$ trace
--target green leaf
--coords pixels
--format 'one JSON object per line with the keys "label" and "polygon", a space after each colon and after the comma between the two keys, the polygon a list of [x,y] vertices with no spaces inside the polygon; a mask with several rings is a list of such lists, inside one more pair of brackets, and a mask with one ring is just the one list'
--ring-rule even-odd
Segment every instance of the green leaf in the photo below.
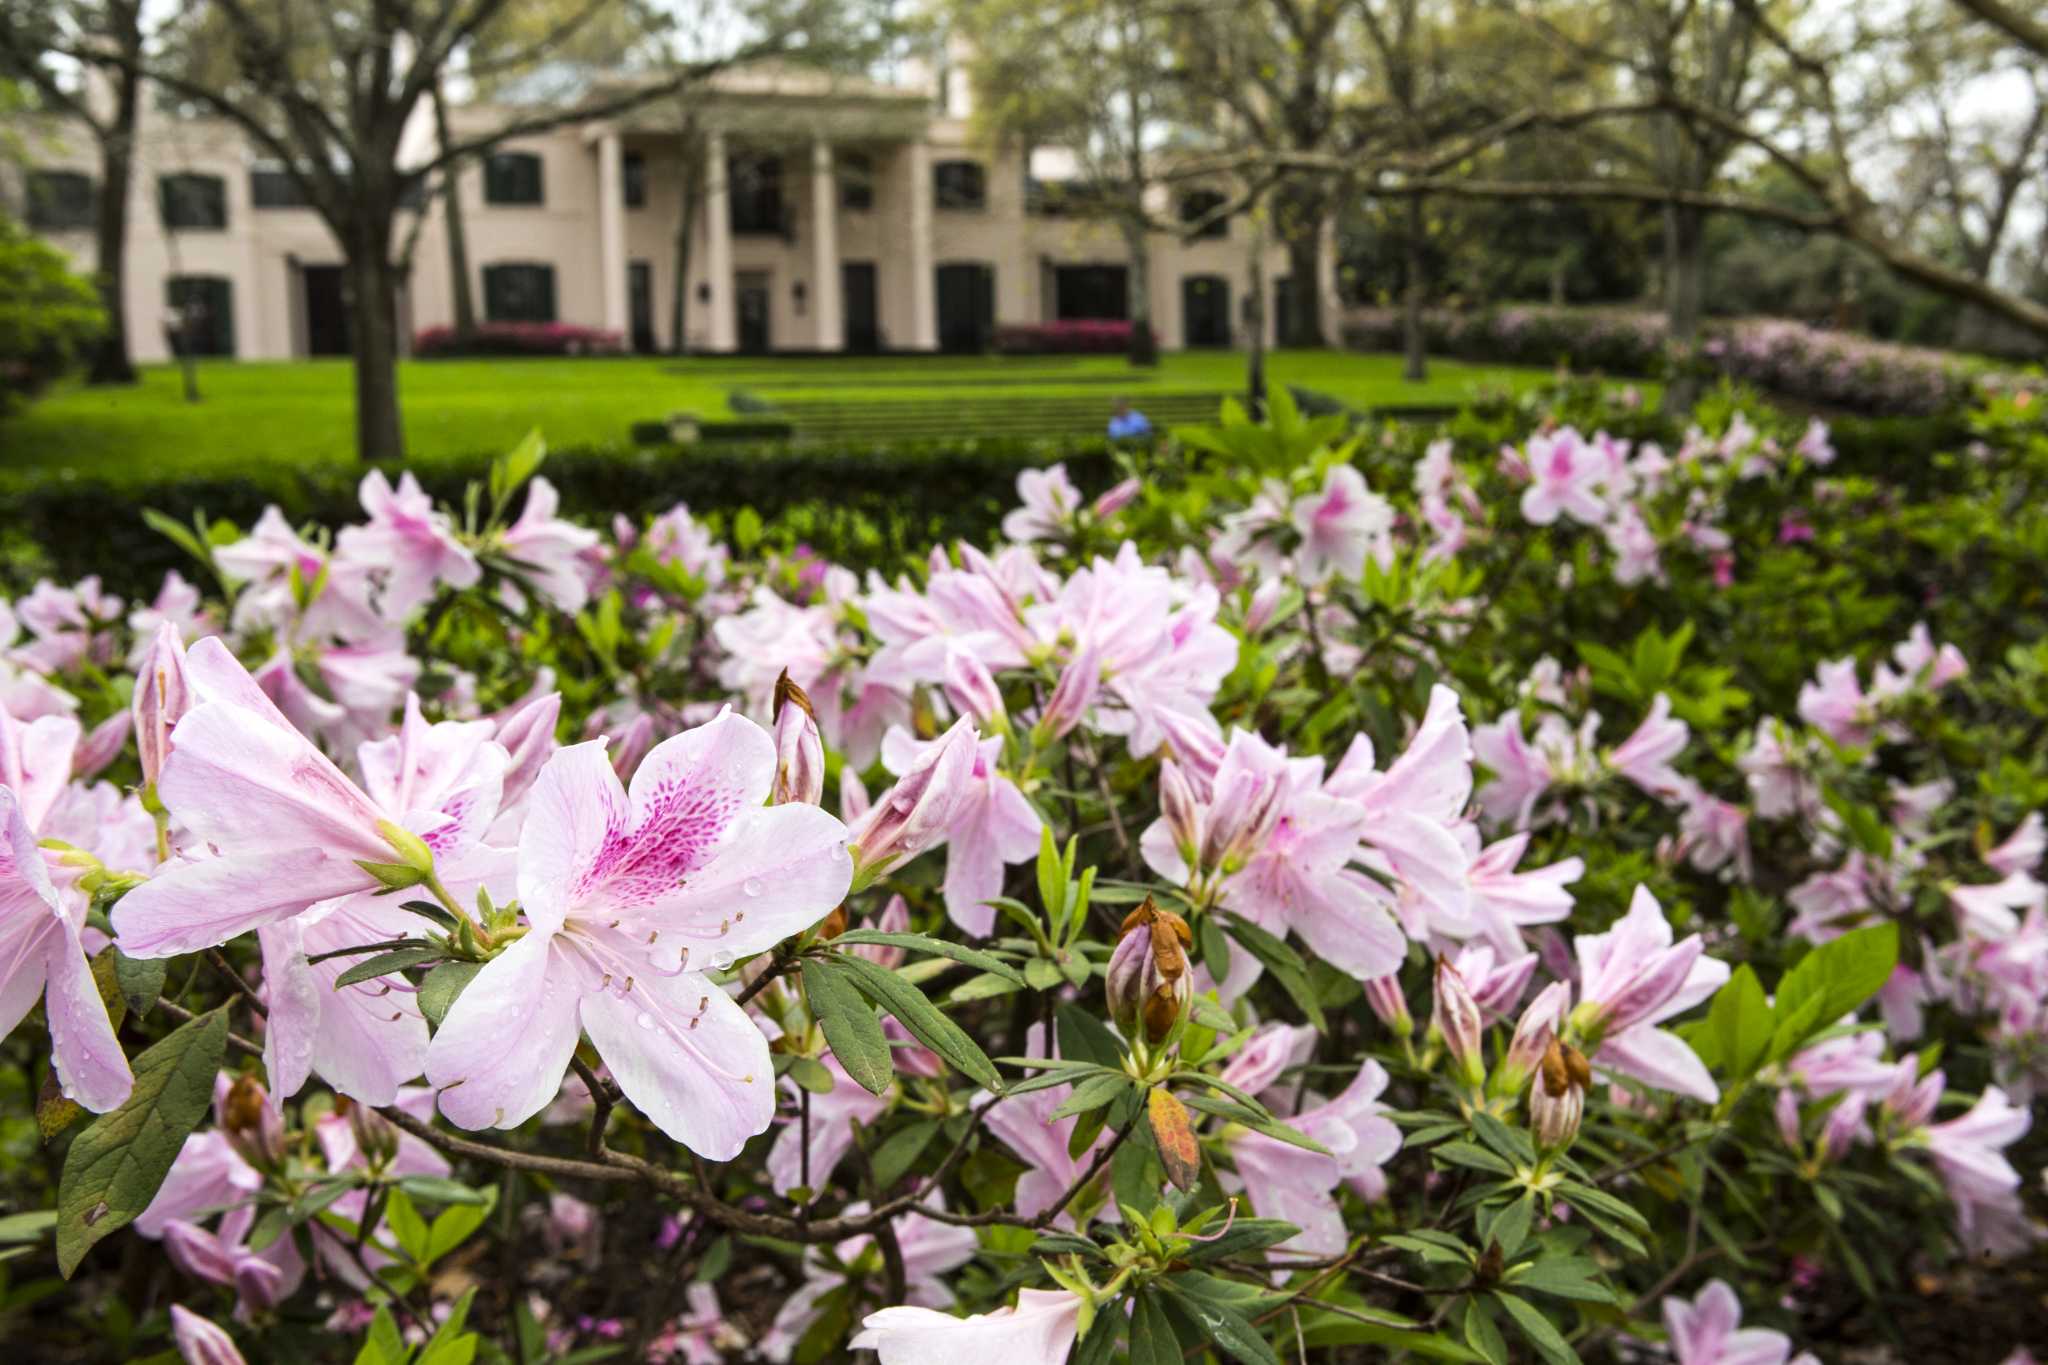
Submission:
{"label": "green leaf", "polygon": [[1579,1358],[1564,1337],[1539,1309],[1512,1294],[1495,1291],[1489,1296],[1505,1309],[1524,1335],[1545,1359],[1557,1365],[1579,1365]]}
{"label": "green leaf", "polygon": [[1132,1081],[1122,1074],[1105,1075],[1098,1074],[1076,1086],[1065,1101],[1052,1114],[1052,1121],[1100,1109],[1131,1089]]}
{"label": "green leaf", "polygon": [[919,990],[896,973],[859,957],[845,957],[839,961],[854,976],[854,984],[866,998],[898,1019],[913,1036],[963,1074],[1000,1094],[1002,1079],[981,1048]]}
{"label": "green leaf", "polygon": [[1124,1059],[1124,1046],[1099,1018],[1071,1003],[1059,1005],[1055,1013],[1055,1029],[1061,1057],[1066,1060],[1091,1062],[1099,1066],[1120,1070]]}
{"label": "green leaf", "polygon": [[876,1150],[872,1159],[873,1176],[879,1191],[887,1191],[913,1166],[940,1128],[938,1120],[926,1119],[912,1124],[890,1135]]}
{"label": "green leaf", "polygon": [[1023,988],[1020,984],[1012,981],[1005,976],[994,973],[981,973],[968,979],[953,989],[947,997],[947,1004],[960,1004],[1012,994]]}
{"label": "green leaf", "polygon": [[1772,1040],[1773,1011],[1752,968],[1746,964],[1738,968],[1713,999],[1707,1019],[1707,1031],[1718,1050],[1718,1058],[1725,1076],[1732,1080],[1747,1079],[1760,1066]]}
{"label": "green leaf", "polygon": [[133,1061],[134,1086],[127,1102],[96,1120],[71,1143],[60,1178],[56,1243],[60,1273],[68,1279],[91,1247],[141,1214],[155,1196],[190,1133],[210,1107],[214,1083],[225,1049],[229,1026],[225,1005],[183,1024]]}
{"label": "green leaf", "polygon": [[1103,1311],[1098,1312],[1087,1335],[1076,1344],[1071,1359],[1071,1365],[1110,1365],[1114,1358],[1119,1326],[1119,1314]]}
{"label": "green leaf", "polygon": [[1506,1344],[1484,1300],[1476,1296],[1466,1300],[1462,1326],[1466,1340],[1491,1365],[1506,1365],[1508,1357]]}
{"label": "green leaf", "polygon": [[377,1310],[365,1343],[355,1359],[355,1365],[404,1365],[410,1354],[387,1306],[380,1306]]}
{"label": "green leaf", "polygon": [[334,984],[337,990],[348,986],[403,970],[443,960],[445,954],[440,948],[425,944],[379,954],[357,963],[338,975]]}
{"label": "green leaf", "polygon": [[0,1217],[0,1244],[37,1242],[56,1225],[58,1218],[57,1210],[38,1210]]}
{"label": "green leaf", "polygon": [[420,983],[415,1002],[429,1023],[438,1028],[455,1001],[482,968],[483,964],[470,962],[447,962],[429,971]]}
{"label": "green leaf", "polygon": [[1041,827],[1041,843],[1035,865],[1036,881],[1047,923],[1051,926],[1053,937],[1057,938],[1064,919],[1067,875],[1049,824]]}
{"label": "green leaf", "polygon": [[1198,1265],[1266,1249],[1279,1244],[1298,1234],[1300,1230],[1296,1225],[1277,1219],[1239,1218],[1226,1230],[1209,1240],[1194,1243],[1179,1258]]}
{"label": "green leaf", "polygon": [[891,1048],[875,1012],[854,985],[853,979],[831,959],[804,959],[801,970],[803,986],[812,1015],[816,1018],[834,1055],[851,1078],[872,1094],[883,1095],[894,1080]]}
{"label": "green leaf", "polygon": [[1187,1276],[1176,1276],[1158,1281],[1195,1320],[1207,1335],[1210,1343],[1220,1348],[1243,1365],[1280,1365],[1280,1361],[1258,1329],[1231,1305],[1191,1292]]}
{"label": "green leaf", "polygon": [[1227,978],[1230,967],[1230,947],[1228,938],[1215,914],[1197,915],[1194,927],[1203,965],[1213,979],[1220,982]]}
{"label": "green leaf", "polygon": [[1235,913],[1228,915],[1231,937],[1260,961],[1319,1032],[1327,1033],[1328,1025],[1315,990],[1310,982],[1307,965],[1294,949],[1264,929]]}
{"label": "green leaf", "polygon": [[1533,1218],[1533,1195],[1526,1195],[1503,1208],[1482,1233],[1482,1240],[1498,1243],[1504,1257],[1511,1260],[1522,1247],[1527,1238]]}
{"label": "green leaf", "polygon": [[383,1221],[390,1227],[400,1246],[414,1262],[422,1262],[426,1259],[430,1240],[429,1227],[408,1196],[402,1190],[392,1189],[386,1201]]}
{"label": "green leaf", "polygon": [[[1771,1044],[1772,1060],[1781,1060],[1819,1029],[1831,1025],[1869,1000],[1889,980],[1898,960],[1898,932],[1896,924],[1888,922],[1853,930],[1811,950],[1780,980],[1776,998],[1777,1025]],[[1812,1021],[1802,1029],[1788,1028],[1795,1018],[1803,1015]]]}
{"label": "green leaf", "polygon": [[487,1205],[493,1201],[495,1191],[481,1191],[449,1178],[423,1175],[402,1176],[395,1184],[413,1198],[443,1204],[473,1206]]}
{"label": "green leaf", "polygon": [[1500,1175],[1512,1175],[1515,1169],[1508,1161],[1490,1150],[1469,1142],[1454,1141],[1442,1143],[1430,1150],[1430,1155],[1435,1159]]}
{"label": "green leaf", "polygon": [[834,946],[863,945],[890,946],[950,959],[1002,977],[1019,986],[1025,983],[1024,975],[1014,966],[985,952],[922,934],[863,930],[848,931],[832,941]]}
{"label": "green leaf", "polygon": [[116,978],[129,1012],[139,1018],[151,1010],[161,994],[169,966],[169,959],[135,959],[122,954],[116,947],[112,957]]}
{"label": "green leaf", "polygon": [[422,1265],[427,1267],[466,1241],[486,1220],[495,1204],[496,1191],[494,1187],[483,1202],[477,1205],[459,1204],[447,1209],[435,1219],[428,1233]]}
{"label": "green leaf", "polygon": [[1509,1281],[1517,1290],[1531,1290],[1573,1300],[1607,1303],[1613,1302],[1612,1292],[1594,1278],[1600,1273],[1596,1262],[1582,1258],[1553,1256],[1529,1265],[1517,1267],[1509,1273]]}
{"label": "green leaf", "polygon": [[1134,1296],[1129,1329],[1129,1365],[1183,1365],[1183,1349],[1164,1308],[1153,1293],[1142,1290]]}

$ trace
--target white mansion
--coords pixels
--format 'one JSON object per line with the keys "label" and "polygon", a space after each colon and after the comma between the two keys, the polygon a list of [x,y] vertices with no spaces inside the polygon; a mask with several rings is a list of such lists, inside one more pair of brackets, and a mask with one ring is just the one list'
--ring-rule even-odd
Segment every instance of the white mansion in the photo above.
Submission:
{"label": "white mansion", "polygon": [[[727,72],[691,104],[704,170],[689,247],[684,346],[700,352],[983,349],[996,326],[1128,316],[1129,261],[1114,225],[1073,212],[1058,190],[1059,155],[992,149],[970,138],[960,79],[883,84],[769,67]],[[634,351],[667,351],[684,200],[682,114],[667,101],[613,122],[576,124],[507,143],[458,175],[466,252],[479,321],[563,322],[619,333]],[[165,359],[170,306],[201,308],[194,350],[255,360],[348,353],[342,254],[317,216],[298,202],[294,182],[226,123],[176,118],[146,111],[132,189],[125,306],[130,343],[138,360]],[[1153,327],[1163,348],[1243,345],[1251,265],[1248,224],[1233,217],[1192,238],[1159,232],[1150,243]],[[5,201],[90,271],[96,158],[90,139],[60,123],[27,121],[16,130],[30,164]],[[452,322],[453,299],[444,214],[437,194],[399,234],[416,233],[400,313],[401,334]],[[1154,213],[1193,222],[1223,200],[1221,187],[1160,190]],[[1268,342],[1288,290],[1284,252],[1266,251]],[[455,137],[501,126],[506,111],[476,104],[450,110]],[[420,119],[418,151],[431,147],[432,119]]]}

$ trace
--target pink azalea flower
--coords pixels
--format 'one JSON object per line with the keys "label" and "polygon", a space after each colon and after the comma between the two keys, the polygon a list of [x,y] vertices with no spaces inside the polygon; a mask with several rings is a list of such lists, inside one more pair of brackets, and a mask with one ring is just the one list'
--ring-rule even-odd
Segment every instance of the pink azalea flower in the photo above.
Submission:
{"label": "pink azalea flower", "polygon": [[1555,923],[1568,918],[1575,902],[1565,886],[1583,876],[1584,861],[1576,856],[1527,871],[1515,871],[1532,836],[1526,830],[1479,849],[1477,831],[1466,825],[1459,832],[1473,856],[1468,876],[1475,931],[1506,958],[1515,956],[1525,946],[1520,930],[1526,926]]}
{"label": "pink azalea flower", "polygon": [[1071,1353],[1078,1331],[1082,1300],[1072,1291],[1021,1289],[1016,1305],[962,1319],[927,1308],[895,1306],[869,1314],[863,1321],[863,1330],[848,1343],[852,1348],[877,1351],[881,1365],[957,1365],[964,1359],[1028,1362],[1032,1365],[1061,1365]]}
{"label": "pink azalea flower", "polygon": [[1656,900],[1646,888],[1637,887],[1628,912],[1608,933],[1577,935],[1574,949],[1580,970],[1579,1004],[1570,1017],[1581,1031],[1589,1057],[1602,1068],[1630,1076],[1653,1087],[1711,1103],[1720,1094],[1703,1062],[1678,1036],[1655,1025],[1706,1000],[1730,977],[1727,963],[1704,956],[1702,940],[1696,934],[1674,944],[1672,930]]}
{"label": "pink azalea flower", "polygon": [[1814,681],[1801,685],[1796,709],[1801,719],[1821,730],[1840,745],[1861,745],[1869,742],[1875,722],[1874,708],[1864,694],[1853,658],[1845,658],[1819,664]]}
{"label": "pink azalea flower", "polygon": [[1490,724],[1475,727],[1471,734],[1473,757],[1491,771],[1492,777],[1479,791],[1478,800],[1489,821],[1497,826],[1520,827],[1528,824],[1537,802],[1554,782],[1554,772],[1542,748],[1530,744],[1524,736],[1520,708],[1511,708]]}
{"label": "pink azalea flower", "polygon": [[245,1365],[245,1360],[228,1334],[208,1319],[192,1312],[181,1305],[173,1304],[169,1310],[173,1344],[186,1365]]}
{"label": "pink azalea flower", "polygon": [[598,533],[557,517],[560,497],[550,481],[536,475],[530,482],[520,517],[502,533],[498,544],[505,557],[520,566],[525,581],[560,610],[570,612],[579,611],[588,603],[590,578],[585,556],[599,544]]}
{"label": "pink azalea flower", "polygon": [[[1432,688],[1427,712],[1403,753],[1382,773],[1374,770],[1372,744],[1365,735],[1356,736],[1325,788],[1326,794],[1356,800],[1368,817],[1359,837],[1385,860],[1403,887],[1430,913],[1451,924],[1464,924],[1469,913],[1469,854],[1455,832],[1472,792],[1472,743],[1454,691],[1440,684]],[[1366,977],[1383,975],[1392,965],[1373,970],[1362,962],[1351,969]]]}
{"label": "pink azalea flower", "polygon": [[1812,818],[1822,809],[1818,787],[1807,768],[1808,746],[1791,744],[1781,723],[1768,719],[1759,723],[1751,748],[1736,761],[1750,788],[1757,815],[1766,819],[1779,819],[1797,815]]}
{"label": "pink azalea flower", "polygon": [[[1786,1365],[1793,1349],[1787,1336],[1768,1329],[1741,1327],[1741,1304],[1732,1290],[1723,1282],[1715,1279],[1691,1302],[1669,1296],[1663,1300],[1663,1316],[1678,1365]],[[1811,1365],[1813,1357],[1803,1354],[1790,1365]]]}
{"label": "pink azalea flower", "polygon": [[1748,814],[1743,808],[1719,799],[1689,780],[1681,786],[1680,845],[1692,867],[1704,872],[1713,872],[1732,865],[1734,877],[1747,882],[1751,873],[1750,849],[1747,832]]}
{"label": "pink azalea flower", "polygon": [[1385,540],[1393,525],[1393,510],[1386,500],[1370,490],[1356,466],[1346,463],[1331,467],[1319,492],[1295,499],[1290,519],[1301,540],[1294,557],[1296,575],[1306,586],[1318,586],[1334,576],[1350,582],[1362,574],[1367,553]]}
{"label": "pink azalea flower", "polygon": [[714,1288],[711,1284],[699,1281],[691,1283],[686,1292],[687,1311],[655,1335],[648,1345],[646,1358],[651,1362],[680,1362],[684,1365],[720,1365],[726,1358],[723,1348],[736,1336],[726,1322]]}
{"label": "pink azalea flower", "polygon": [[899,744],[900,778],[855,820],[846,836],[855,856],[856,872],[863,886],[943,842],[962,809],[975,798],[990,799],[986,790],[976,792],[976,772],[981,763],[981,741],[971,722],[963,717],[936,739],[920,747]]}
{"label": "pink azalea flower", "polygon": [[1650,711],[1633,734],[1610,752],[1606,760],[1608,767],[1654,797],[1670,800],[1677,797],[1685,790],[1686,782],[1670,764],[1684,748],[1691,732],[1685,722],[1671,719],[1669,698],[1660,692],[1654,698]]}
{"label": "pink azalea flower", "polygon": [[1646,581],[1663,584],[1666,580],[1660,557],[1660,547],[1654,533],[1633,504],[1626,504],[1602,529],[1609,546],[1616,557],[1612,572],[1617,583],[1626,586]]}
{"label": "pink azalea flower", "polygon": [[437,799],[446,803],[381,807],[296,730],[216,636],[195,645],[187,655],[186,672],[198,704],[176,725],[158,794],[176,819],[222,855],[168,865],[123,898],[112,913],[118,940],[131,957],[166,957],[214,946],[248,930],[297,916],[318,902],[385,887],[362,863],[390,865],[404,856],[389,834],[411,835],[437,858],[454,859],[478,843],[496,810],[504,757],[473,781],[415,787],[395,773],[382,792],[395,801]]}
{"label": "pink azalea flower", "polygon": [[[1042,820],[1016,784],[999,766],[1004,741],[998,735],[977,742],[971,774],[945,830],[947,860],[943,888],[948,917],[968,935],[983,938],[993,931],[996,911],[987,902],[1001,894],[1005,866],[1035,859],[1040,847]],[[884,762],[892,771],[908,773],[922,752],[943,739],[920,746],[903,731],[894,728],[884,742]]]}
{"label": "pink azalea flower", "polygon": [[1308,1255],[1335,1255],[1345,1248],[1348,1236],[1336,1191],[1347,1182],[1369,1199],[1385,1193],[1381,1167],[1401,1148],[1400,1130],[1383,1115],[1378,1099],[1388,1080],[1378,1062],[1367,1060],[1341,1096],[1308,1106],[1287,1121],[1327,1149],[1327,1156],[1248,1130],[1233,1138],[1229,1148],[1237,1177],[1259,1215],[1292,1223],[1302,1230],[1281,1246]]}
{"label": "pink azalea flower", "polygon": [[[158,594],[149,605],[130,611],[128,622],[134,641],[128,661],[132,668],[139,668],[142,659],[163,626],[171,626],[182,643],[189,643],[210,632],[211,621],[202,605],[201,592],[174,569],[166,573]],[[0,637],[5,637],[6,631],[0,628]]]}
{"label": "pink azalea flower", "polygon": [[46,717],[24,725],[0,709],[0,1037],[12,1032],[40,997],[45,1002],[53,1065],[63,1094],[96,1113],[115,1109],[129,1097],[133,1077],[94,980],[81,938],[87,906],[72,886],[77,873],[38,845],[40,830],[66,786],[79,725],[67,717]]}
{"label": "pink azalea flower", "polygon": [[1836,453],[1830,441],[1830,431],[1827,423],[1817,417],[1811,419],[1806,429],[1794,447],[1794,451],[1813,464],[1824,467],[1833,463]]}
{"label": "pink azalea flower", "polygon": [[1018,474],[1017,491],[1023,505],[1005,514],[1001,531],[1007,539],[1022,543],[1063,540],[1072,530],[1081,504],[1081,494],[1071,481],[1063,464],[1056,464],[1044,469],[1025,469]]}
{"label": "pink azalea flower", "polygon": [[358,493],[369,524],[344,528],[336,538],[340,553],[379,568],[379,608],[388,619],[402,620],[429,601],[440,584],[464,589],[480,581],[481,570],[473,553],[459,541],[446,514],[438,511],[411,472],[403,473],[395,490],[382,470],[373,470],[363,478]]}
{"label": "pink azalea flower", "polygon": [[1523,517],[1533,525],[1549,526],[1562,514],[1588,526],[1598,526],[1607,519],[1607,507],[1597,491],[1608,470],[1598,452],[1588,447],[1579,433],[1568,426],[1553,433],[1533,435],[1529,438],[1527,461],[1533,483],[1522,494],[1520,505]]}
{"label": "pink azalea flower", "polygon": [[2048,853],[2048,821],[2039,810],[2028,814],[2005,840],[1985,853],[1982,858],[1993,870],[2006,875],[2032,871],[2040,866],[2044,853]]}
{"label": "pink azalea flower", "polygon": [[843,824],[819,808],[803,804],[763,806],[775,774],[774,742],[760,726],[730,712],[655,747],[625,790],[596,740],[558,750],[536,782],[519,845],[518,890],[528,932],[485,966],[452,1007],[429,1047],[426,1070],[445,1116],[468,1128],[518,1126],[554,1099],[581,1030],[587,1033],[626,1095],[662,1131],[710,1160],[729,1160],[774,1118],[774,1084],[766,1040],[741,1008],[701,973],[767,948],[814,923],[842,900],[852,879]]}
{"label": "pink azalea flower", "polygon": [[[832,1173],[853,1145],[855,1122],[868,1127],[890,1107],[888,1097],[874,1095],[852,1079],[837,1058],[828,1053],[821,1062],[836,1082],[830,1092],[808,1095],[808,1163],[805,1158],[806,1125],[794,1116],[786,1122],[770,1150],[766,1165],[775,1193],[783,1196],[801,1185],[811,1189],[813,1199],[826,1188]],[[785,1091],[799,1107],[806,1099],[794,1082],[786,1080]]]}
{"label": "pink azalea flower", "polygon": [[[221,571],[244,585],[236,596],[232,624],[243,632],[259,629],[291,630],[298,638],[357,638],[386,629],[386,623],[370,604],[370,565],[328,553],[302,539],[275,505],[267,507],[246,538],[214,550],[214,561]],[[312,594],[302,609],[300,594]]]}

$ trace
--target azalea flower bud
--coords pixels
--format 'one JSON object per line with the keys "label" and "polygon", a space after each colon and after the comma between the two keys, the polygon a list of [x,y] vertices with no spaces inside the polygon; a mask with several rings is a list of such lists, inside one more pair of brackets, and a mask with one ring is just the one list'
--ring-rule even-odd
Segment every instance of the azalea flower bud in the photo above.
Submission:
{"label": "azalea flower bud", "polygon": [[1120,938],[1107,968],[1105,992],[1109,1015],[1126,1037],[1134,1041],[1140,1036],[1155,1046],[1172,1038],[1192,1003],[1193,985],[1185,950],[1193,941],[1188,925],[1178,914],[1160,910],[1150,896],[1124,920]]}
{"label": "azalea flower bud", "polygon": [[126,743],[132,723],[131,712],[124,711],[113,713],[85,735],[74,751],[72,777],[81,782],[90,781],[118,757]]}
{"label": "azalea flower bud", "polygon": [[1241,770],[1229,791],[1217,791],[1208,806],[1210,819],[1205,830],[1200,865],[1208,869],[1234,872],[1262,847],[1281,815],[1281,784],[1267,776]]}
{"label": "azalea flower bud", "polygon": [[774,735],[777,753],[777,771],[771,799],[775,804],[821,804],[825,772],[821,737],[810,698],[785,670],[778,677],[774,691]]}
{"label": "azalea flower bud", "polygon": [[145,792],[153,791],[171,749],[170,732],[192,705],[192,696],[185,670],[185,650],[176,624],[163,622],[138,667],[131,709]]}
{"label": "azalea flower bud", "polygon": [[1245,620],[1246,635],[1258,635],[1271,623],[1273,615],[1285,591],[1286,581],[1278,576],[1263,580],[1253,594],[1248,605]]}
{"label": "azalea flower bud", "polygon": [[1570,986],[1558,981],[1546,987],[1524,1011],[1511,1038],[1505,1057],[1490,1083],[1490,1093],[1504,1097],[1519,1094],[1541,1063],[1552,1041],[1556,1038],[1569,1002]]}
{"label": "azalea flower bud", "polygon": [[370,1106],[339,1096],[336,1108],[343,1108],[358,1149],[372,1167],[381,1166],[395,1156],[399,1141],[398,1131],[392,1123]]}
{"label": "azalea flower bud", "polygon": [[200,1316],[179,1305],[172,1305],[169,1311],[173,1343],[186,1365],[247,1365],[244,1358],[226,1332],[208,1319]]}
{"label": "azalea flower bud", "polygon": [[281,1118],[272,1109],[266,1089],[253,1075],[244,1074],[236,1078],[219,1104],[218,1122],[231,1145],[253,1166],[263,1170],[274,1166],[283,1156],[284,1136]]}
{"label": "azalea flower bud", "polygon": [[1485,1081],[1485,1067],[1482,1048],[1482,1019],[1479,1007],[1460,974],[1446,957],[1437,960],[1431,1028],[1443,1043],[1465,1085],[1476,1089]]}
{"label": "azalea flower bud", "polygon": [[1414,1022],[1397,972],[1364,981],[1364,993],[1369,1006],[1394,1037],[1405,1039],[1413,1035]]}
{"label": "azalea flower bud", "polygon": [[880,876],[943,840],[974,779],[979,737],[973,725],[964,718],[921,752],[908,771],[888,790],[881,794],[849,831],[849,847],[854,856],[853,890],[864,888]]}
{"label": "azalea flower bud", "polygon": [[1546,1050],[1529,1095],[1529,1119],[1535,1141],[1540,1151],[1553,1154],[1568,1149],[1575,1140],[1582,1120],[1585,1093],[1591,1081],[1591,1069],[1584,1056],[1575,1049],[1553,1039]]}
{"label": "azalea flower bud", "polygon": [[652,715],[642,712],[631,719],[622,733],[611,741],[612,766],[622,781],[630,781],[640,764],[655,745],[655,723]]}
{"label": "azalea flower bud", "polygon": [[1162,763],[1159,775],[1160,802],[1162,815],[1173,838],[1175,847],[1184,861],[1192,867],[1195,863],[1202,841],[1202,807],[1180,766],[1170,758]]}
{"label": "azalea flower bud", "polygon": [[975,719],[978,725],[996,734],[1008,729],[1006,710],[999,687],[986,665],[972,653],[957,649],[948,653],[945,665],[944,688],[949,699],[958,711]]}
{"label": "azalea flower bud", "polygon": [[1099,496],[1092,506],[1091,511],[1097,520],[1105,519],[1135,500],[1141,490],[1141,482],[1134,477],[1120,482]]}
{"label": "azalea flower bud", "polygon": [[495,738],[509,753],[509,761],[502,784],[501,807],[508,807],[527,791],[556,747],[556,729],[561,709],[561,693],[554,691],[517,703],[498,717]]}
{"label": "azalea flower bud", "polygon": [[1849,1091],[1829,1113],[1823,1125],[1819,1146],[1819,1155],[1825,1161],[1838,1162],[1845,1156],[1856,1139],[1863,1132],[1863,1119],[1869,1096],[1861,1092]]}
{"label": "azalea flower bud", "polygon": [[1042,745],[1069,734],[1082,720],[1100,688],[1101,672],[1099,651],[1092,642],[1073,657],[1062,672],[1033,729],[1034,744]]}

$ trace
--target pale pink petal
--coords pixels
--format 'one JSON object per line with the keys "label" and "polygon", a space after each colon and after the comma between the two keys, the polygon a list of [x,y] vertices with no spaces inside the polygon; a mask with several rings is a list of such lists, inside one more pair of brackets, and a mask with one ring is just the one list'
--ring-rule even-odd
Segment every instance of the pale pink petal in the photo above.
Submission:
{"label": "pale pink petal", "polygon": [[103,1113],[118,1107],[129,1097],[133,1081],[127,1058],[117,1038],[91,970],[78,943],[76,929],[51,939],[45,1000],[52,1045],[52,1059],[64,1094],[92,1112]]}
{"label": "pale pink petal", "polygon": [[302,912],[311,904],[362,889],[370,877],[345,857],[331,856],[318,847],[295,847],[169,866],[124,896],[111,914],[120,949],[131,957],[168,957],[216,946],[246,932]]}
{"label": "pale pink petal", "polygon": [[1652,1087],[1708,1103],[1718,1101],[1719,1091],[1706,1067],[1695,1052],[1677,1035],[1655,1027],[1639,1026],[1603,1041],[1593,1059],[1596,1065],[1640,1081]]}
{"label": "pale pink petal", "polygon": [[711,1161],[727,1161],[738,1155],[749,1139],[769,1128],[775,1110],[775,1078],[766,1039],[742,1008],[703,975],[688,973],[673,977],[650,976],[636,980],[630,990],[599,989],[584,996],[580,1009],[584,1028],[628,1099],[664,1133]]}
{"label": "pale pink petal", "polygon": [[459,996],[428,1047],[426,1077],[438,1093],[439,1110],[455,1124],[470,1129],[517,1126],[553,1101],[578,1040],[577,1007],[584,984],[578,969],[554,948],[552,932],[535,928],[483,968]]}
{"label": "pale pink petal", "polygon": [[796,804],[748,810],[732,827],[713,859],[660,903],[660,939],[651,954],[663,971],[718,960],[729,961],[763,950],[812,925],[839,905],[851,884],[852,866],[843,823],[818,807]]}
{"label": "pale pink petal", "polygon": [[600,740],[560,748],[548,760],[529,795],[529,812],[520,836],[519,894],[522,908],[536,927],[551,930],[559,927],[606,848],[624,836],[632,818],[626,795]]}

